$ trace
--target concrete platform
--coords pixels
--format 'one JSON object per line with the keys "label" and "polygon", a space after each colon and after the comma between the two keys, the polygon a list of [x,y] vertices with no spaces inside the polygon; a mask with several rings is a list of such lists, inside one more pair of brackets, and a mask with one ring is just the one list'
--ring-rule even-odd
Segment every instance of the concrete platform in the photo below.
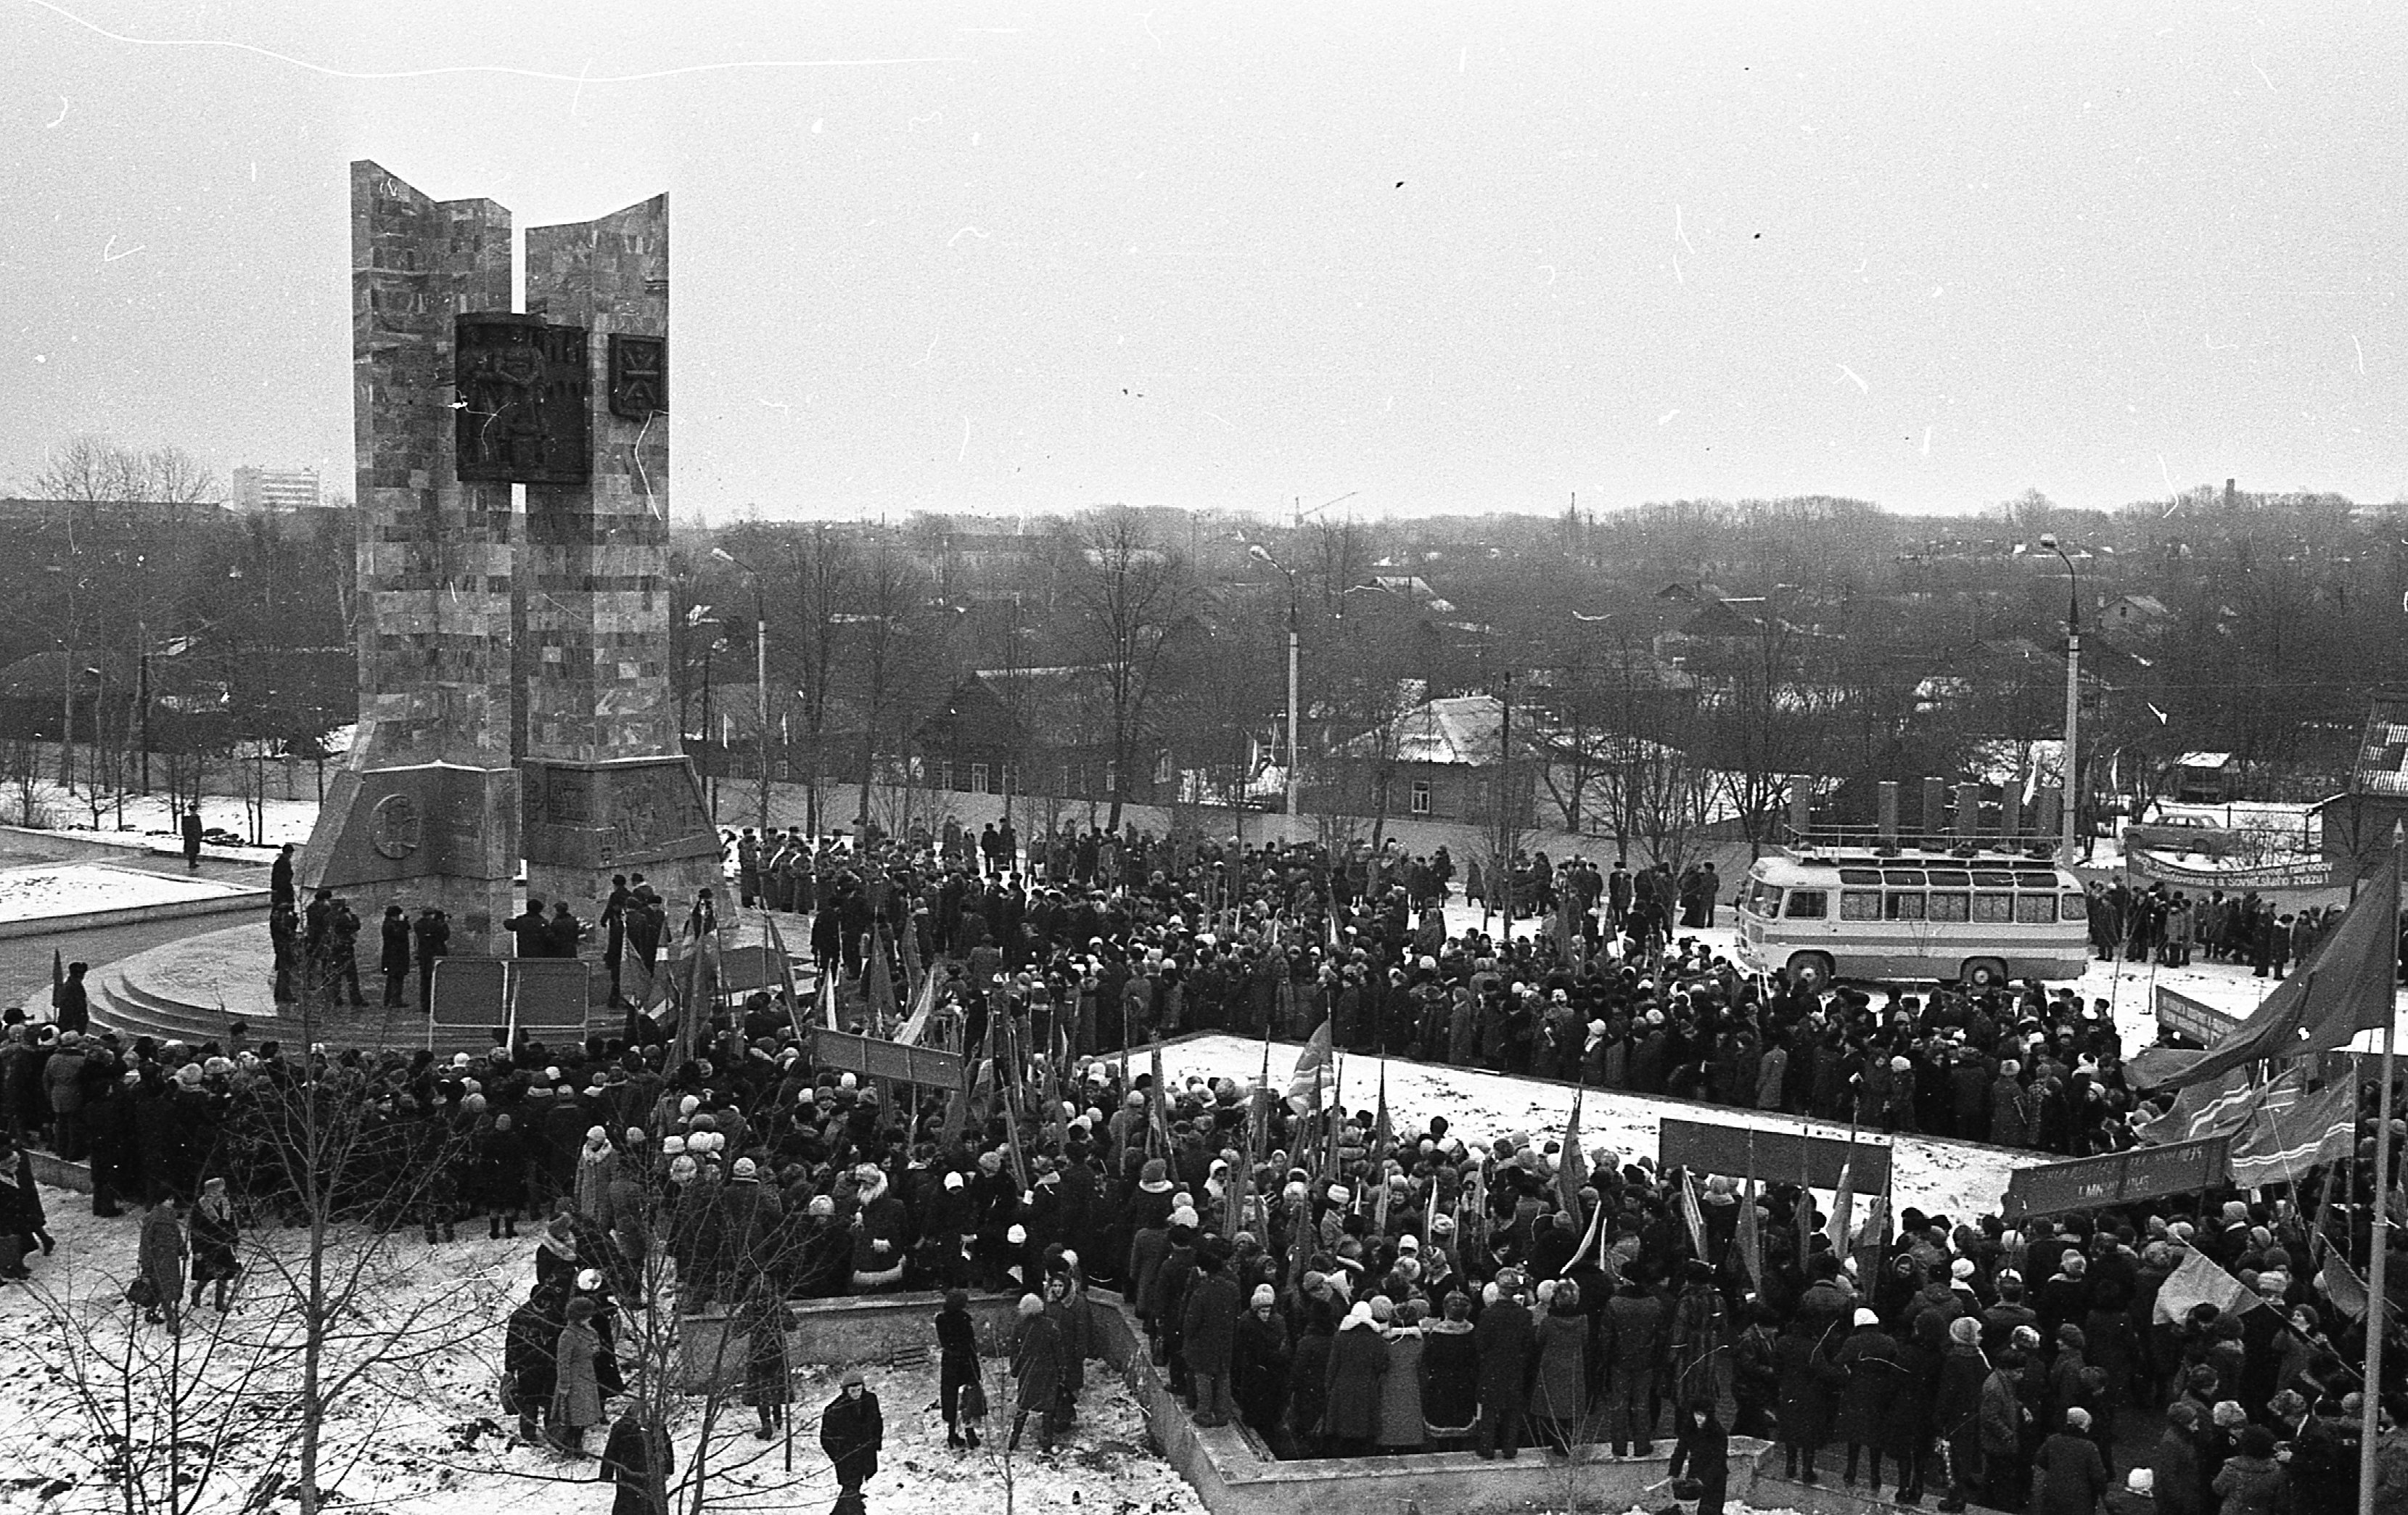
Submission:
{"label": "concrete platform", "polygon": [[414,1002],[390,1009],[373,1002],[382,986],[372,973],[363,975],[363,989],[373,1001],[366,1008],[325,1007],[304,1018],[296,1006],[278,1006],[273,996],[273,950],[266,923],[263,921],[179,939],[100,966],[89,978],[93,1022],[125,1036],[198,1042],[225,1039],[232,1022],[244,1022],[251,1041],[322,1042],[340,1047],[431,1049],[440,1053],[489,1050],[494,1040],[487,1028],[430,1027]]}

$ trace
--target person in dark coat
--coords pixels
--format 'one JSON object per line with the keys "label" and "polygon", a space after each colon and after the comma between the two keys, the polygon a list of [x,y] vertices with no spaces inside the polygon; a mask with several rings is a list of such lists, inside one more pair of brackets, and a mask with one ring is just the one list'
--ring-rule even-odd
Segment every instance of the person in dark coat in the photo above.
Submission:
{"label": "person in dark coat", "polygon": [[957,1287],[947,1292],[944,1306],[934,1318],[939,1352],[940,1408],[946,1422],[948,1445],[954,1450],[976,1450],[980,1444],[978,1425],[983,1419],[983,1390],[975,1326],[967,1310],[968,1293]]}
{"label": "person in dark coat", "polygon": [[2152,1459],[2152,1497],[2158,1515],[2204,1515],[2207,1488],[2202,1477],[2199,1441],[2200,1417],[2196,1404],[2179,1399],[2166,1410],[2166,1424]]}
{"label": "person in dark coat", "polygon": [[1833,1390],[1844,1376],[1826,1351],[1826,1337],[1793,1322],[1775,1345],[1775,1358],[1780,1376],[1781,1398],[1778,1420],[1784,1450],[1784,1474],[1810,1485],[1820,1481],[1814,1458],[1830,1433]]}
{"label": "person in dark coat", "polygon": [[1237,1322],[1232,1342],[1231,1394],[1243,1422],[1274,1445],[1286,1401],[1291,1351],[1286,1326],[1276,1309],[1276,1289],[1267,1283],[1255,1286],[1247,1310]]}
{"label": "person in dark coat", "polygon": [[1479,1362],[1472,1326],[1469,1319],[1469,1297],[1460,1292],[1450,1293],[1443,1303],[1444,1316],[1423,1326],[1422,1398],[1426,1435],[1432,1451],[1457,1451],[1469,1446],[1480,1421]]}
{"label": "person in dark coat", "polygon": [[1052,1452],[1055,1414],[1062,1378],[1062,1346],[1059,1328],[1046,1311],[1044,1300],[1036,1293],[1025,1293],[1016,1308],[1019,1319],[1012,1348],[1012,1371],[1017,1386],[1014,1418],[1006,1451],[1015,1450],[1031,1415],[1037,1416],[1039,1451]]}
{"label": "person in dark coat", "polygon": [[67,964],[65,978],[52,993],[53,1022],[60,1034],[88,1032],[90,1023],[89,994],[85,982],[90,965],[82,961]]}
{"label": "person in dark coat", "polygon": [[1506,1269],[1496,1279],[1499,1298],[1484,1310],[1472,1332],[1479,1363],[1479,1398],[1482,1410],[1475,1449],[1483,1460],[1493,1459],[1500,1450],[1509,1460],[1517,1456],[1527,1408],[1528,1379],[1536,1344],[1536,1326],[1519,1293],[1524,1282],[1517,1269]]}
{"label": "person in dark coat", "polygon": [[2092,1515],[2108,1485],[2106,1467],[2091,1436],[2089,1413],[2078,1407],[2066,1411],[2064,1428],[2046,1437],[2035,1460],[2036,1486],[2030,1515]]}
{"label": "person in dark coat", "polygon": [[223,1178],[208,1178],[188,1218],[192,1287],[191,1308],[199,1309],[208,1285],[214,1280],[214,1308],[222,1315],[229,1308],[229,1290],[237,1271],[238,1228]]}
{"label": "person in dark coat", "polygon": [[1684,1475],[1698,1485],[1697,1515],[1722,1515],[1727,1490],[1728,1466],[1728,1436],[1712,1404],[1697,1403],[1677,1412],[1675,1443],[1667,1476],[1679,1480]]}
{"label": "person in dark coat", "polygon": [[46,1235],[46,1216],[28,1157],[7,1134],[0,1131],[0,1279],[23,1279],[33,1276],[23,1262],[37,1238]]}
{"label": "person in dark coat", "polygon": [[612,1426],[602,1458],[599,1478],[616,1485],[611,1515],[665,1515],[662,1504],[653,1498],[653,1475],[656,1470],[664,1489],[675,1471],[672,1447],[665,1428],[644,1424],[638,1406],[631,1406]]}
{"label": "person in dark coat", "polygon": [[787,1406],[791,1401],[791,1375],[785,1338],[790,1324],[789,1312],[782,1300],[773,1297],[762,1301],[750,1328],[747,1358],[746,1400],[757,1412],[756,1438],[767,1441],[787,1418]]}
{"label": "person in dark coat", "polygon": [[1325,1307],[1308,1299],[1302,1312],[1300,1331],[1290,1362],[1288,1398],[1290,1426],[1298,1455],[1317,1457],[1324,1443],[1322,1426],[1327,1402],[1327,1369],[1334,1340],[1334,1324]]}
{"label": "person in dark coat", "polygon": [[179,828],[182,853],[187,863],[189,872],[197,873],[202,849],[204,828],[199,809],[195,807],[186,810],[180,820]]}
{"label": "person in dark coat", "polygon": [[412,938],[419,975],[420,1008],[423,1014],[432,1014],[432,987],[437,964],[448,955],[451,929],[447,913],[429,905],[422,908],[418,920],[412,924]]}
{"label": "person in dark coat", "polygon": [[1600,1353],[1606,1374],[1604,1438],[1616,1457],[1627,1451],[1641,1457],[1652,1455],[1658,1380],[1657,1369],[1665,1349],[1666,1309],[1662,1301],[1647,1288],[1642,1278],[1634,1271],[1606,1306]]}
{"label": "person in dark coat", "polygon": [[1231,1382],[1232,1362],[1240,1296],[1228,1270],[1226,1247],[1215,1237],[1199,1247],[1196,1265],[1201,1276],[1186,1292],[1180,1336],[1194,1388],[1195,1416],[1199,1427],[1226,1426],[1235,1412]]}
{"label": "person in dark coat", "polygon": [[520,1439],[530,1446],[537,1441],[544,1417],[548,1416],[556,1383],[554,1352],[563,1322],[559,1292],[538,1282],[528,1297],[509,1318],[505,1336],[504,1374],[509,1390],[509,1398],[518,1408]]}
{"label": "person in dark coat", "polygon": [[1381,1383],[1389,1365],[1389,1345],[1377,1331],[1369,1301],[1354,1303],[1332,1343],[1327,1368],[1327,1401],[1324,1413],[1324,1428],[1333,1454],[1342,1456],[1368,1454],[1380,1429]]}
{"label": "person in dark coat", "polygon": [[411,935],[409,923],[400,905],[388,905],[380,922],[380,969],[384,979],[383,1006],[396,1008],[403,1004],[411,961]]}
{"label": "person in dark coat", "polygon": [[841,1490],[835,1509],[841,1515],[861,1515],[867,1508],[862,1487],[876,1472],[884,1430],[878,1396],[867,1387],[866,1377],[858,1367],[846,1372],[838,1396],[822,1410],[820,1439],[823,1451],[829,1457]]}
{"label": "person in dark coat", "polygon": [[1834,1363],[1846,1377],[1840,1387],[1835,1434],[1847,1447],[1842,1483],[1852,1488],[1856,1481],[1860,1452],[1870,1449],[1870,1487],[1876,1494],[1881,1488],[1884,1453],[1891,1443],[1891,1421],[1907,1380],[1899,1343],[1883,1327],[1878,1314],[1861,1307],[1854,1312],[1854,1329],[1834,1354]]}

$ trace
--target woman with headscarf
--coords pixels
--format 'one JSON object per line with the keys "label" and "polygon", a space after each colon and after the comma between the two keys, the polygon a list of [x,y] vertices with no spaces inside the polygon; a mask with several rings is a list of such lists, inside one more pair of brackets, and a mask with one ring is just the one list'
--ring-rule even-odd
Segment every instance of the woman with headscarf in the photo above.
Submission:
{"label": "woman with headscarf", "polygon": [[1424,1325],[1421,1366],[1423,1384],[1421,1396],[1426,1438],[1439,1450],[1459,1451],[1470,1445],[1480,1417],[1479,1356],[1469,1318],[1469,1297],[1458,1290],[1445,1295],[1443,1318]]}
{"label": "woman with headscarf", "polygon": [[967,1311],[968,1293],[957,1288],[947,1291],[944,1305],[934,1319],[939,1352],[940,1408],[946,1423],[949,1449],[975,1451],[980,1444],[979,1426],[984,1420],[985,1408],[975,1324]]}
{"label": "woman with headscarf", "polygon": [[1271,1283],[1255,1284],[1249,1298],[1249,1308],[1236,1323],[1232,1361],[1232,1393],[1242,1422],[1274,1443],[1286,1400],[1291,1348],[1286,1326],[1277,1308],[1277,1291]]}
{"label": "woman with headscarf", "polygon": [[609,1230],[612,1222],[610,1193],[619,1156],[610,1141],[606,1127],[598,1124],[589,1127],[577,1159],[574,1181],[574,1195],[577,1212],[599,1229]]}
{"label": "woman with headscarf", "polygon": [[[1667,1472],[1671,1479],[1693,1480],[1697,1487],[1697,1515],[1722,1515],[1727,1490],[1728,1465],[1728,1434],[1722,1425],[1713,1404],[1696,1403],[1676,1413],[1675,1445]],[[1676,1498],[1685,1498],[1676,1484]]]}
{"label": "woman with headscarf", "polygon": [[1529,1409],[1541,1439],[1565,1455],[1587,1439],[1587,1398],[1589,1379],[1587,1358],[1588,1320],[1580,1313],[1581,1296],[1578,1284],[1568,1279],[1540,1285],[1544,1313],[1536,1327],[1536,1366]]}
{"label": "woman with headscarf", "polygon": [[187,1244],[173,1194],[163,1194],[146,1213],[138,1237],[137,1277],[142,1287],[146,1320],[155,1324],[164,1320],[171,1335],[179,1331]]}
{"label": "woman with headscarf", "polygon": [[2031,1503],[2031,1515],[2092,1515],[2108,1485],[2106,1466],[2090,1434],[2091,1420],[2088,1412],[2077,1407],[2065,1411],[2063,1428],[2050,1435],[2042,1444],[2034,1463],[2036,1486]]}
{"label": "woman with headscarf", "polygon": [[1421,1324],[1423,1307],[1419,1300],[1408,1300],[1392,1308],[1392,1322],[1383,1332],[1389,1353],[1388,1370],[1382,1379],[1377,1443],[1383,1453],[1406,1454],[1423,1451],[1426,1435],[1422,1394],[1421,1365],[1426,1342]]}
{"label": "woman with headscarf", "polygon": [[1327,1370],[1327,1403],[1324,1414],[1324,1428],[1334,1455],[1354,1456],[1369,1452],[1379,1432],[1383,1380],[1391,1361],[1388,1345],[1376,1329],[1373,1308],[1369,1301],[1358,1301],[1350,1308],[1331,1346]]}
{"label": "woman with headscarf", "polygon": [[1062,1346],[1058,1325],[1047,1313],[1044,1298],[1034,1293],[1022,1294],[1016,1308],[1019,1320],[1011,1350],[1012,1371],[1017,1386],[1015,1413],[1006,1450],[1016,1450],[1029,1417],[1037,1417],[1039,1451],[1053,1451],[1054,1411],[1058,1402],[1062,1374]]}
{"label": "woman with headscarf", "polygon": [[566,1321],[555,1346],[552,1433],[555,1444],[563,1452],[584,1456],[583,1436],[586,1428],[603,1420],[603,1406],[596,1365],[602,1345],[593,1324],[597,1308],[591,1296],[580,1295],[567,1300]]}
{"label": "woman with headscarf", "polygon": [[206,1180],[189,1219],[192,1292],[191,1308],[200,1308],[206,1285],[215,1281],[214,1307],[222,1315],[229,1308],[229,1289],[238,1271],[236,1257],[238,1227],[222,1177],[213,1177]]}

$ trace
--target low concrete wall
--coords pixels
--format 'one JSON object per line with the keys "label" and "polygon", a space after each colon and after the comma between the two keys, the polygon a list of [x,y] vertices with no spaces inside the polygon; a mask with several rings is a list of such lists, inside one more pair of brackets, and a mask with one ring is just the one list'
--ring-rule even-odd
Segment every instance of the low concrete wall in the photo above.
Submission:
{"label": "low concrete wall", "polygon": [[[910,1292],[793,1302],[796,1328],[787,1336],[787,1358],[790,1363],[837,1365],[886,1361],[915,1351],[935,1352],[934,1316],[943,1306],[942,1293]],[[742,1330],[730,1334],[729,1315],[715,1310],[681,1319],[681,1388],[698,1393],[716,1378],[723,1386],[742,1379],[748,1349]],[[1005,1356],[1016,1320],[1017,1294],[972,1293],[968,1306],[983,1356]],[[1113,1314],[1118,1310],[1117,1297],[1099,1293]]]}
{"label": "low concrete wall", "polygon": [[[1670,1504],[1666,1481],[1670,1442],[1654,1457],[1613,1459],[1588,1448],[1570,1463],[1526,1447],[1518,1459],[1485,1461],[1468,1451],[1339,1460],[1276,1461],[1254,1435],[1240,1425],[1199,1428],[1151,1361],[1140,1327],[1116,1295],[1097,1290],[1093,1298],[1096,1354],[1130,1386],[1146,1416],[1151,1441],[1216,1515],[1391,1515],[1415,1510],[1430,1515],[1524,1515],[1531,1509],[1624,1509]],[[941,1304],[941,1296],[923,1293],[799,1303],[800,1328],[788,1341],[792,1360],[820,1363],[887,1361],[903,1352],[934,1347],[928,1318]],[[1010,1295],[977,1295],[970,1302],[984,1355],[1005,1356],[1014,1319]],[[1728,1498],[1753,1500],[1759,1460],[1771,1447],[1752,1438],[1733,1438]],[[724,1318],[704,1317],[686,1322],[688,1362],[707,1364],[720,1347]],[[725,1372],[742,1373],[742,1343],[730,1339],[724,1349]],[[1806,1506],[1784,1485],[1783,1502]],[[1824,1515],[1857,1515],[1835,1508]]]}
{"label": "low concrete wall", "polygon": [[88,1194],[93,1193],[93,1180],[89,1165],[82,1162],[70,1162],[45,1151],[29,1149],[26,1152],[36,1182],[44,1186]]}
{"label": "low concrete wall", "polygon": [[[1653,1457],[1613,1459],[1600,1448],[1585,1448],[1570,1463],[1527,1446],[1516,1459],[1484,1460],[1469,1451],[1345,1459],[1275,1460],[1255,1436],[1241,1425],[1199,1428],[1144,1353],[1129,1351],[1136,1367],[1124,1371],[1144,1401],[1154,1444],[1216,1515],[1385,1515],[1416,1508],[1427,1515],[1577,1508],[1616,1511],[1670,1504],[1667,1489],[1648,1490],[1669,1479],[1670,1440]],[[1752,1500],[1759,1460],[1772,1445],[1751,1438],[1732,1439],[1727,1498]],[[1105,1332],[1132,1345],[1141,1337],[1132,1318],[1114,1309]]]}

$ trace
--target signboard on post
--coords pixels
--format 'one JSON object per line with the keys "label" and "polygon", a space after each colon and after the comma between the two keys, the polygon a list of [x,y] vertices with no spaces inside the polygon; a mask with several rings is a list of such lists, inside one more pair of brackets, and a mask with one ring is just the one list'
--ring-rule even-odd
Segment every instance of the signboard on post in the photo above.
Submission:
{"label": "signboard on post", "polygon": [[574,1032],[582,1038],[591,1007],[593,965],[580,959],[528,959],[510,962],[513,998],[511,1025],[514,1036],[540,1032]]}
{"label": "signboard on post", "polygon": [[2003,1212],[2008,1217],[2105,1208],[2150,1197],[2196,1192],[2226,1182],[2229,1175],[2228,1136],[2216,1136],[2019,1168],[2011,1172]]}
{"label": "signboard on post", "polygon": [[436,1025],[455,1028],[491,1028],[504,1025],[508,1019],[508,959],[462,955],[440,958],[436,965],[432,995],[432,1021]]}
{"label": "signboard on post", "polygon": [[1657,1162],[1666,1166],[1677,1165],[1695,1172],[1740,1177],[1752,1173],[1762,1182],[1797,1182],[1802,1172],[1808,1184],[1820,1189],[1836,1189],[1842,1166],[1849,1167],[1853,1192],[1862,1194],[1882,1193],[1887,1186],[1893,1153],[1888,1144],[1861,1137],[1852,1145],[1846,1138],[1817,1136],[1799,1130],[1770,1130],[1667,1118],[1662,1122]]}
{"label": "signboard on post", "polygon": [[2174,1033],[2211,1048],[2243,1023],[2243,1020],[2163,986],[2155,989],[2155,1012],[2161,1035]]}
{"label": "signboard on post", "polygon": [[964,1060],[959,1053],[903,1045],[895,1042],[818,1027],[812,1031],[810,1056],[813,1063],[865,1077],[951,1091],[961,1086]]}
{"label": "signboard on post", "polygon": [[783,985],[786,974],[767,945],[729,947],[722,952],[718,986],[722,994],[730,995],[777,989]]}

